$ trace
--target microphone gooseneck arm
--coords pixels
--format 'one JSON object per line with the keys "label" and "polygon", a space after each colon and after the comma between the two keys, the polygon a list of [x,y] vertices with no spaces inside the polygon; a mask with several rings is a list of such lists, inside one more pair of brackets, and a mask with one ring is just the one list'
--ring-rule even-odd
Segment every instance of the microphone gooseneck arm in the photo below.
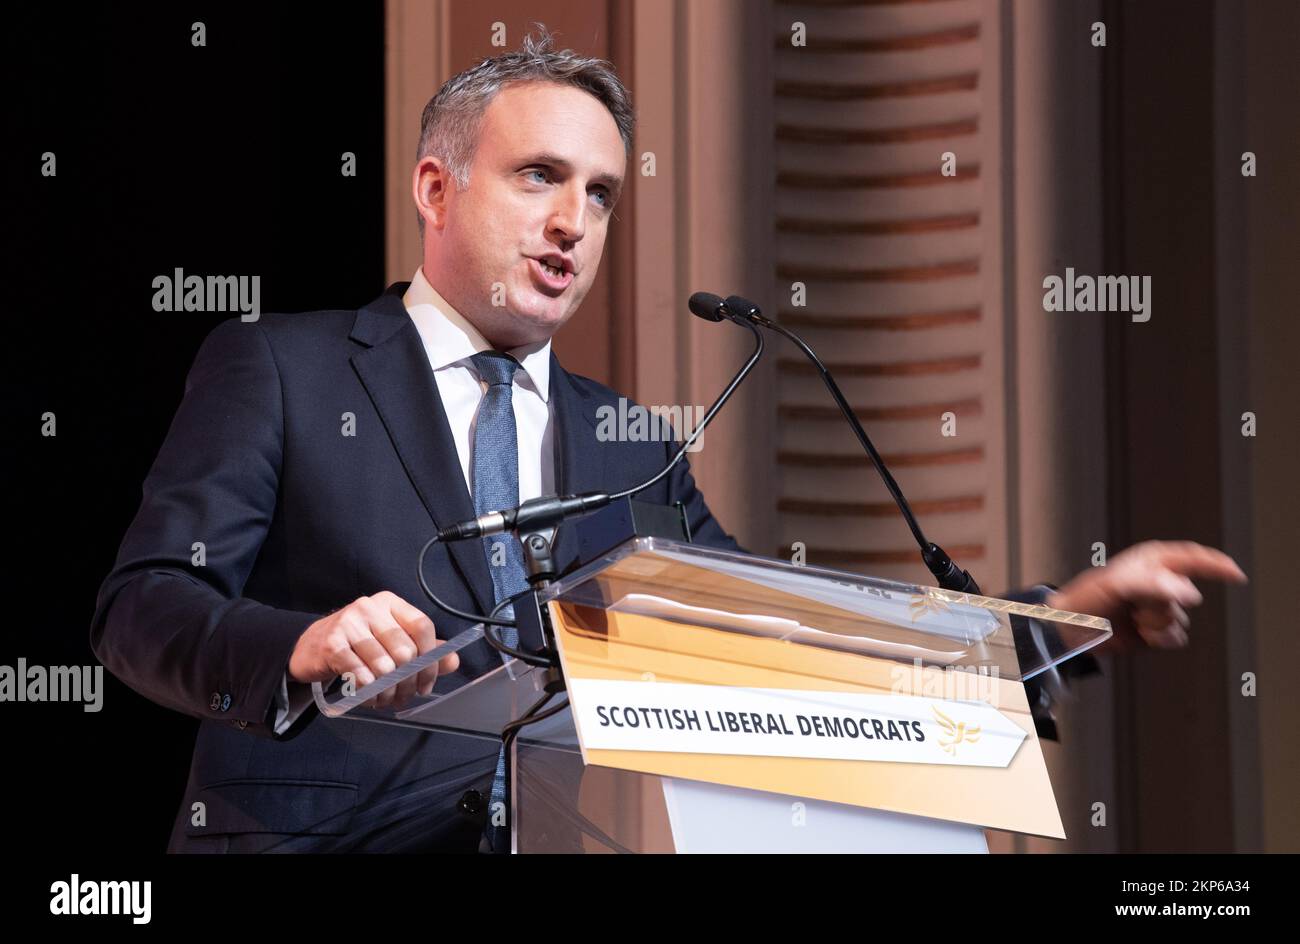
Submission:
{"label": "microphone gooseneck arm", "polygon": [[755,342],[754,351],[706,413],[703,419],[697,424],[689,437],[684,441],[670,461],[657,474],[638,485],[616,493],[609,497],[611,501],[637,493],[657,483],[675,467],[698,437],[756,364],[764,351],[764,341],[760,332],[751,324],[743,324],[752,332]]}
{"label": "microphone gooseneck arm", "polygon": [[828,390],[879,474],[898,507],[921,550],[923,560],[942,588],[979,595],[980,588],[969,572],[961,569],[941,547],[926,538],[905,497],[828,369],[811,347],[786,327],[764,316],[756,305],[741,297],[733,295],[722,302],[721,315],[741,323],[758,325],[781,334],[799,348],[815,367]]}

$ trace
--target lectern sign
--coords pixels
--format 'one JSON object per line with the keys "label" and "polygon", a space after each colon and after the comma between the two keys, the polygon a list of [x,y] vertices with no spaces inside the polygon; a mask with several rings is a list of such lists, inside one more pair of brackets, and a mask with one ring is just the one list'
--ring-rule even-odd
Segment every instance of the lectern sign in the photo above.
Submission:
{"label": "lectern sign", "polygon": [[1024,730],[986,703],[941,700],[917,696],[835,691],[740,687],[608,679],[570,679],[568,686],[579,736],[587,749],[837,759],[1006,768],[1027,736]]}

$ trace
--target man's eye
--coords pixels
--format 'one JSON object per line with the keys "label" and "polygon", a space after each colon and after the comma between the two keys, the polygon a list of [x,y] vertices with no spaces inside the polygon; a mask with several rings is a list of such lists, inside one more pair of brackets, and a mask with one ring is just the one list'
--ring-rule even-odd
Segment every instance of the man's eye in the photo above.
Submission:
{"label": "man's eye", "polygon": [[541,179],[537,182],[546,182],[547,176],[546,171],[539,169],[533,169],[528,171],[528,176],[536,175]]}
{"label": "man's eye", "polygon": [[610,203],[610,195],[605,190],[594,191],[594,195],[600,198],[602,207],[608,207]]}

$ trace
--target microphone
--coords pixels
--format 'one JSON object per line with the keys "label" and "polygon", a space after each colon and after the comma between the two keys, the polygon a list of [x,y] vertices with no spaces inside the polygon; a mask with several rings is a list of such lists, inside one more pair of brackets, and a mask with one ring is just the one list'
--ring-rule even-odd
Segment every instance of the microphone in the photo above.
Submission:
{"label": "microphone", "polygon": [[610,503],[611,497],[604,493],[595,492],[564,496],[545,496],[531,499],[514,508],[492,512],[438,530],[438,540],[443,542],[487,536],[517,529],[528,531],[544,530],[562,519],[596,510]]}
{"label": "microphone", "polygon": [[689,297],[688,306],[691,312],[704,320],[715,322],[731,317],[731,313],[726,307],[724,300],[719,296],[708,292],[696,292]]}
{"label": "microphone", "polygon": [[725,300],[713,293],[699,292],[692,295],[689,301],[690,310],[703,319],[716,322],[724,320],[730,320],[743,326],[755,325],[780,330],[776,324],[763,316],[757,307],[739,296],[730,296]]}
{"label": "microphone", "polygon": [[729,319],[748,326],[758,325],[781,334],[797,346],[814,365],[843,415],[849,423],[900,510],[919,547],[924,563],[943,588],[959,592],[981,594],[980,588],[968,571],[960,569],[940,546],[926,539],[905,498],[828,369],[812,349],[792,331],[764,316],[756,304],[740,296],[733,295],[713,305],[711,296],[700,304],[709,306],[710,315],[700,315],[713,320]]}
{"label": "microphone", "polygon": [[[751,322],[734,319],[752,332],[755,340],[755,350],[666,465],[652,477],[633,487],[612,494],[593,492],[559,497],[547,496],[531,499],[514,508],[491,512],[441,528],[436,535],[441,542],[482,537],[507,531],[530,532],[539,531],[557,525],[562,521],[598,510],[617,500],[640,492],[654,485],[670,473],[757,363],[764,350],[764,339]],[[721,313],[726,307],[719,296],[708,293],[695,293],[689,300],[690,311],[705,320],[720,321],[731,316]]]}

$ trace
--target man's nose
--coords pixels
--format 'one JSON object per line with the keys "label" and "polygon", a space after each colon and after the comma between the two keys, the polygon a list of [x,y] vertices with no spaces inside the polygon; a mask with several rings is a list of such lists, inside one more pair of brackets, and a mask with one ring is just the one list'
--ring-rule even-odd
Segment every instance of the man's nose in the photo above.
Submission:
{"label": "man's nose", "polygon": [[585,188],[569,186],[558,189],[549,224],[550,229],[568,242],[576,242],[582,239],[585,232],[586,197]]}

